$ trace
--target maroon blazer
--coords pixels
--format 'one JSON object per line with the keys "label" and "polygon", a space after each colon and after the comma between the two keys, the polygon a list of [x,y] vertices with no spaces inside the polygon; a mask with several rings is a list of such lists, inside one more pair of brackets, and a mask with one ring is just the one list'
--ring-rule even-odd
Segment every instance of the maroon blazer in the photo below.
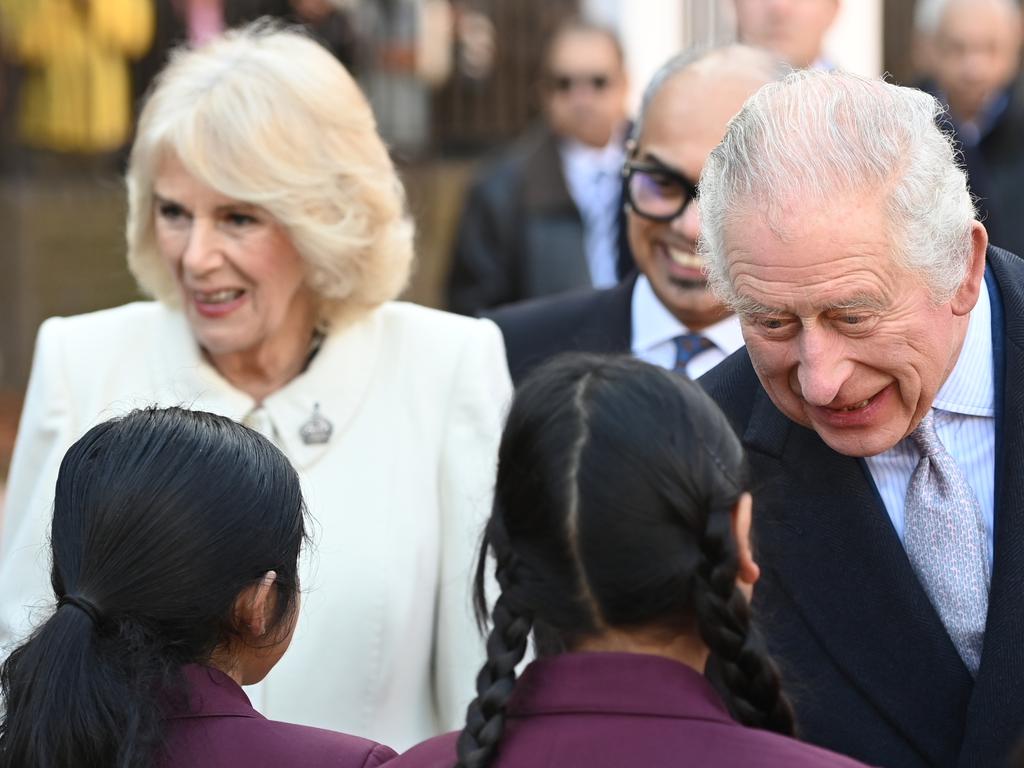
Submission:
{"label": "maroon blazer", "polygon": [[[851,759],[765,731],[742,727],[731,718],[719,697],[702,675],[680,663],[653,655],[622,653],[574,653],[536,660],[529,665],[518,682],[508,706],[506,728],[493,768],[539,768],[553,765],[562,768],[622,768],[626,766],[667,766],[716,768],[865,768]],[[457,733],[449,733],[419,744],[389,764],[387,768],[450,768],[455,762]]]}
{"label": "maroon blazer", "polygon": [[199,665],[184,667],[190,695],[189,709],[169,715],[166,725],[166,749],[159,768],[284,768],[288,766],[307,768],[375,768],[395,756],[390,748],[365,739],[321,729],[268,720],[254,710],[246,694],[236,682],[220,671]]}

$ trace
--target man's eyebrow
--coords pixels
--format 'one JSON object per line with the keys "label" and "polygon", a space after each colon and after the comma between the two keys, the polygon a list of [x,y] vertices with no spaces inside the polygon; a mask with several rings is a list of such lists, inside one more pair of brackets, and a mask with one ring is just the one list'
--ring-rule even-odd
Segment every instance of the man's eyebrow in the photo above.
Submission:
{"label": "man's eyebrow", "polygon": [[750,316],[756,315],[771,316],[779,316],[787,313],[777,308],[768,307],[747,296],[740,295],[735,297],[730,303],[733,310],[738,314]]}
{"label": "man's eyebrow", "polygon": [[884,308],[884,303],[879,297],[866,294],[862,294],[826,304],[821,307],[821,311],[827,312],[830,311],[869,310],[880,311]]}
{"label": "man's eyebrow", "polygon": [[[866,294],[861,294],[825,304],[817,307],[817,312],[829,312],[859,310],[881,311],[884,307],[884,303],[879,297]],[[732,309],[738,314],[748,316],[761,316],[776,317],[791,314],[788,310],[781,309],[765,305],[748,296],[739,295],[730,302]]]}

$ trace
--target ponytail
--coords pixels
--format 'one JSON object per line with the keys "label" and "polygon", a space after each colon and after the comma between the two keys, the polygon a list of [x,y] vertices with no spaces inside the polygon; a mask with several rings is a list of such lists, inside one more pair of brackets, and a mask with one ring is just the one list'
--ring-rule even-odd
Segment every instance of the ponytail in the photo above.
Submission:
{"label": "ponytail", "polygon": [[94,427],[67,451],[57,477],[50,540],[52,559],[51,585],[58,599],[55,611],[0,667],[0,768],[140,768],[153,765],[161,751],[166,713],[187,708],[183,665],[206,662],[240,635],[233,610],[239,594],[253,583],[254,575],[274,570],[278,591],[272,631],[287,626],[297,600],[297,561],[304,535],[303,504],[298,476],[285,457],[264,437],[224,417],[172,408],[137,411]]}
{"label": "ponytail", "polygon": [[73,598],[61,601],[56,611],[25,644],[14,651],[0,668],[0,686],[7,709],[0,717],[0,768],[70,768],[83,765],[134,768],[152,765],[161,730],[161,717],[153,691],[170,691],[170,669],[161,663],[149,637],[141,628],[110,622],[97,612],[95,618]]}
{"label": "ponytail", "polygon": [[750,607],[745,597],[736,586],[737,561],[736,548],[731,526],[731,509],[718,508],[711,511],[701,546],[702,562],[697,572],[693,597],[698,629],[711,654],[708,664],[708,676],[724,698],[734,717],[743,724],[792,736],[795,732],[795,717],[791,705],[782,692],[779,670],[769,656],[759,633],[751,621]]}

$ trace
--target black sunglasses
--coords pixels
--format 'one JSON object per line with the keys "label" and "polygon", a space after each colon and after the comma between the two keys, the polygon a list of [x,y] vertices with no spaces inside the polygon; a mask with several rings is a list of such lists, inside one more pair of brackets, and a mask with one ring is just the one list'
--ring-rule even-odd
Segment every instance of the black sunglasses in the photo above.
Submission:
{"label": "black sunglasses", "polygon": [[609,76],[604,74],[576,75],[554,74],[548,77],[549,89],[561,93],[568,93],[580,87],[588,87],[593,90],[599,92],[607,88],[611,81]]}
{"label": "black sunglasses", "polygon": [[663,222],[671,221],[683,213],[687,207],[698,195],[697,185],[681,173],[656,163],[630,162],[623,165],[622,174],[625,180],[626,201],[635,213],[651,220]]}

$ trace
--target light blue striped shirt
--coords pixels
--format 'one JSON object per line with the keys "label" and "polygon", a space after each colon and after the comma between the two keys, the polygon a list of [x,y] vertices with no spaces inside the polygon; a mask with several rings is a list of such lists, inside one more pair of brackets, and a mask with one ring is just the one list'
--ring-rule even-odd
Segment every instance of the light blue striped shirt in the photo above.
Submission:
{"label": "light blue striped shirt", "polygon": [[[955,367],[937,394],[933,406],[938,437],[964,473],[979,502],[987,532],[990,566],[993,554],[995,446],[995,421],[993,355],[991,332],[991,307],[987,289],[984,283],[977,303],[970,315],[968,329],[962,349]],[[919,460],[919,455],[909,439],[904,439],[887,452],[864,459],[901,542],[904,536],[904,500],[911,475]]]}
{"label": "light blue striped shirt", "polygon": [[572,140],[564,141],[561,146],[561,158],[568,189],[583,221],[584,251],[594,288],[607,288],[617,284],[619,218],[622,188],[621,168],[625,159],[625,150],[621,137],[616,133],[604,148],[592,148]]}

